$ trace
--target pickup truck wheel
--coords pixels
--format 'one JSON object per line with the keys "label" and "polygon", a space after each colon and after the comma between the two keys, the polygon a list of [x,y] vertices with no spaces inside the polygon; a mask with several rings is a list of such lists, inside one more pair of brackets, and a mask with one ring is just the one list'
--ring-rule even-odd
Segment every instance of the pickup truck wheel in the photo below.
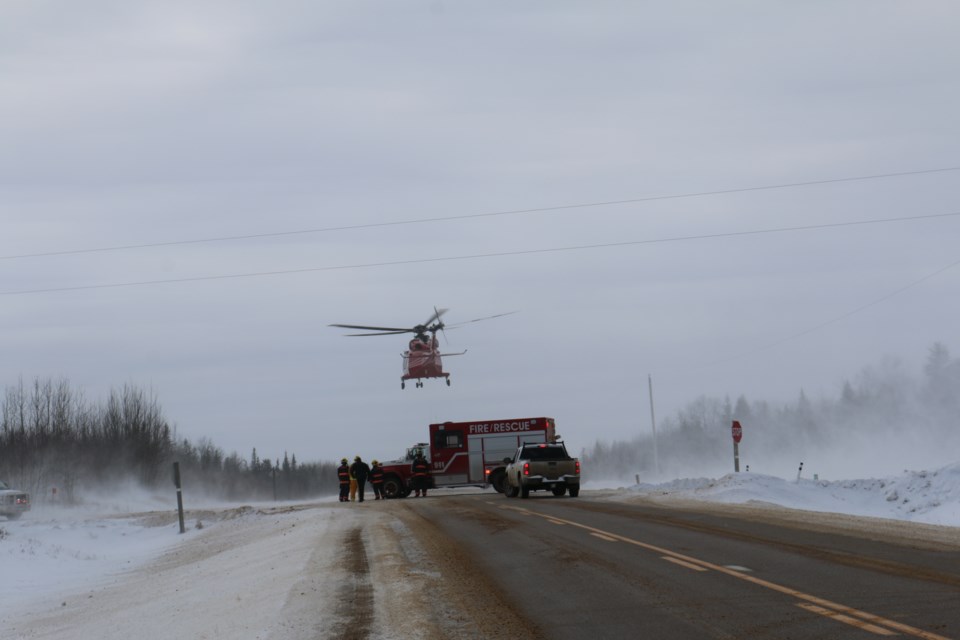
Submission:
{"label": "pickup truck wheel", "polygon": [[505,497],[509,498],[513,498],[519,495],[519,489],[513,486],[506,482],[505,481],[504,489],[504,493]]}
{"label": "pickup truck wheel", "polygon": [[566,487],[562,485],[559,485],[552,488],[553,495],[559,497],[563,496],[566,492]]}
{"label": "pickup truck wheel", "polygon": [[530,498],[529,497],[530,490],[529,487],[524,486],[520,486],[520,497],[524,499]]}
{"label": "pickup truck wheel", "polygon": [[506,486],[506,474],[501,470],[499,471],[495,471],[491,474],[490,483],[495,490],[499,493],[504,493]]}
{"label": "pickup truck wheel", "polygon": [[579,486],[575,487],[570,487],[569,489],[569,493],[570,497],[578,497],[579,493]]}
{"label": "pickup truck wheel", "polygon": [[404,497],[406,494],[403,484],[399,477],[392,475],[385,478],[381,489],[384,497],[388,499]]}

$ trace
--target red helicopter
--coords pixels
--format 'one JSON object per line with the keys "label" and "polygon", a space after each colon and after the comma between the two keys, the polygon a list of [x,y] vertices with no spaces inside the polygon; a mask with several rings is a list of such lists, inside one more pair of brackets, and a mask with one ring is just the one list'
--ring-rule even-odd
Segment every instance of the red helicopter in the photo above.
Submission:
{"label": "red helicopter", "polygon": [[445,356],[464,355],[466,351],[451,353],[441,353],[437,332],[444,332],[444,327],[452,329],[474,322],[509,315],[516,312],[504,313],[463,322],[448,327],[439,319],[449,310],[434,308],[434,313],[424,323],[408,328],[386,327],[344,324],[331,324],[332,327],[367,330],[374,333],[345,334],[351,337],[390,335],[413,333],[414,337],[409,342],[408,350],[402,354],[404,370],[401,379],[401,389],[405,388],[406,380],[416,380],[416,387],[423,387],[423,379],[432,378],[445,378],[447,386],[450,386],[450,374],[443,371],[441,358]]}

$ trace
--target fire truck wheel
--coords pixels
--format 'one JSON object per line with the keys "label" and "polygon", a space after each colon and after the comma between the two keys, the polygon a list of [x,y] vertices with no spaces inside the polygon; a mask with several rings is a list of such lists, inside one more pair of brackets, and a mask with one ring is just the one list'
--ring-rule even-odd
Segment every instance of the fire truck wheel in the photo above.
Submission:
{"label": "fire truck wheel", "polygon": [[449,386],[451,385],[450,379],[448,377],[446,380],[446,385]]}
{"label": "fire truck wheel", "polygon": [[569,493],[571,497],[577,497],[579,494],[579,487],[570,487],[569,489]]}
{"label": "fire truck wheel", "polygon": [[404,497],[405,495],[403,484],[397,476],[392,475],[385,478],[382,487],[383,496],[388,499]]}
{"label": "fire truck wheel", "polygon": [[402,390],[405,389],[405,382],[401,382],[401,388]]}
{"label": "fire truck wheel", "polygon": [[552,490],[553,495],[559,497],[563,496],[566,492],[566,486],[562,485],[554,486]]}

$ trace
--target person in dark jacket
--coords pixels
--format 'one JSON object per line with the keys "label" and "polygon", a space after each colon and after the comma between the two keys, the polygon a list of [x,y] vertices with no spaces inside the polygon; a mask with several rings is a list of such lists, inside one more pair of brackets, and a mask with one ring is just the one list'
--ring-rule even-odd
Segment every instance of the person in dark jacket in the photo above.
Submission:
{"label": "person in dark jacket", "polygon": [[418,451],[414,460],[411,466],[411,470],[413,482],[413,487],[416,497],[426,497],[428,489],[430,485],[430,473],[429,464],[423,455],[422,451]]}
{"label": "person in dark jacket", "polygon": [[375,496],[375,500],[379,500],[384,497],[382,492],[382,488],[384,480],[384,472],[382,467],[377,460],[373,460],[371,464],[370,479]]}
{"label": "person in dark jacket", "polygon": [[350,470],[347,458],[342,458],[341,463],[337,470],[339,483],[339,502],[349,502]]}
{"label": "person in dark jacket", "polygon": [[356,456],[353,463],[349,468],[350,474],[357,480],[358,502],[364,502],[364,489],[366,481],[370,473],[370,468],[366,463],[361,460],[360,456]]}

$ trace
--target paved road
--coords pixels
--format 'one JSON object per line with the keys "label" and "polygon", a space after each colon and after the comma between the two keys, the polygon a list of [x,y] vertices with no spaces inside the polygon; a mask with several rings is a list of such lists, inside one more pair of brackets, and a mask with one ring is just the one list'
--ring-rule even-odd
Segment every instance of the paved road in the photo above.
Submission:
{"label": "paved road", "polygon": [[660,640],[705,638],[851,639],[891,636],[927,639],[960,638],[960,541],[953,545],[884,540],[882,535],[817,531],[814,522],[773,524],[742,515],[730,515],[606,501],[584,493],[577,499],[534,493],[529,500],[509,499],[494,493],[459,495],[436,492],[427,500],[405,500],[403,505],[453,553],[473,564],[463,571],[484,578],[476,583],[492,586],[511,620],[523,619],[526,633],[552,639],[653,638]]}

